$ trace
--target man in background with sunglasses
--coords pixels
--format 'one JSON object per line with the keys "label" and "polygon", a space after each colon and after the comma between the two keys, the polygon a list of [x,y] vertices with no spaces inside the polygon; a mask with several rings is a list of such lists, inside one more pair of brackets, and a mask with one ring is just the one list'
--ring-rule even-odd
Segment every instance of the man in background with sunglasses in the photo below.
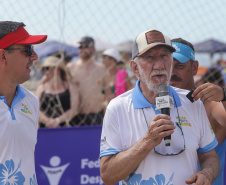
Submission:
{"label": "man in background with sunglasses", "polygon": [[[108,105],[104,119],[101,137],[100,155],[101,161],[101,176],[105,184],[114,184],[119,181],[123,184],[168,184],[181,185],[183,184],[210,185],[216,177],[219,170],[219,161],[216,153],[214,149],[217,145],[217,141],[214,134],[209,127],[210,124],[203,105],[200,100],[192,104],[186,96],[188,91],[169,86],[169,94],[172,98],[173,107],[170,111],[170,116],[161,113],[161,111],[156,109],[156,99],[159,95],[159,87],[163,85],[168,85],[170,80],[173,58],[172,54],[175,50],[168,36],[157,30],[148,30],[141,33],[136,37],[132,50],[132,58],[130,66],[135,75],[139,78],[136,84],[135,88],[113,99]],[[170,146],[166,146],[163,138],[171,134],[171,141]],[[199,160],[202,170],[198,171],[197,161]]]}
{"label": "man in background with sunglasses", "polygon": [[[226,138],[226,114],[225,110],[226,104],[226,100],[225,89],[217,85],[211,83],[207,83],[203,84],[195,89],[194,77],[197,73],[199,64],[197,60],[195,60],[195,53],[194,46],[189,42],[181,38],[172,39],[172,45],[176,48],[176,52],[173,53],[174,60],[173,65],[173,69],[170,84],[175,87],[189,90],[196,89],[193,93],[194,96],[193,100],[196,101],[200,98],[204,103],[205,108],[210,122],[214,132],[218,141],[218,145],[215,149],[220,161],[220,172],[215,180],[211,185],[219,185],[224,184],[224,168],[225,160]],[[223,80],[223,76],[222,79],[217,80]]]}
{"label": "man in background with sunglasses", "polygon": [[79,126],[84,125],[102,125],[103,118],[104,114],[103,110],[105,107],[103,106],[104,100],[102,90],[104,88],[106,95],[107,99],[110,99],[111,91],[109,84],[109,78],[108,73],[106,69],[102,63],[96,61],[95,56],[95,43],[93,38],[85,36],[79,40],[79,57],[80,59],[76,62],[72,62],[67,65],[70,71],[73,78],[74,82],[78,82],[80,87],[79,88],[81,96],[81,102],[80,109],[79,113],[73,121],[75,125]]}
{"label": "man in background with sunglasses", "polygon": [[32,44],[38,44],[44,42],[48,36],[44,35],[30,35],[24,28],[25,24],[21,22],[0,21],[0,101],[0,152],[0,169],[1,177],[0,182],[6,184],[37,184],[34,162],[34,151],[37,140],[37,136],[39,112],[39,100],[33,94],[23,87],[20,84],[30,79],[31,66],[33,65],[33,61],[38,59],[38,55],[34,52]]}

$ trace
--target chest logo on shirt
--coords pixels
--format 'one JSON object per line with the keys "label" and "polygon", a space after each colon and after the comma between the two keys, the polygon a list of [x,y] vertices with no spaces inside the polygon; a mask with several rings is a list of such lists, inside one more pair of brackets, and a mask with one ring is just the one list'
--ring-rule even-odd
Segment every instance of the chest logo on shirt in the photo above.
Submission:
{"label": "chest logo on shirt", "polygon": [[27,105],[22,103],[23,108],[20,110],[25,113],[32,114],[27,106]]}
{"label": "chest logo on shirt", "polygon": [[175,123],[182,126],[190,126],[191,128],[191,123],[189,123],[187,119],[185,118],[187,117],[180,116],[178,117],[177,115],[176,119],[179,121],[175,122]]}

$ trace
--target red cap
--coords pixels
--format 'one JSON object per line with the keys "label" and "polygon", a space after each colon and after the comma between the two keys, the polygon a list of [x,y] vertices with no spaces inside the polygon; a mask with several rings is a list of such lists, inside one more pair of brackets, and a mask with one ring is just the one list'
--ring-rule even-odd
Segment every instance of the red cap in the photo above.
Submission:
{"label": "red cap", "polygon": [[23,26],[21,26],[15,31],[11,32],[0,39],[0,49],[3,49],[8,47],[14,44],[39,44],[43,42],[47,39],[47,35],[31,35],[25,30]]}

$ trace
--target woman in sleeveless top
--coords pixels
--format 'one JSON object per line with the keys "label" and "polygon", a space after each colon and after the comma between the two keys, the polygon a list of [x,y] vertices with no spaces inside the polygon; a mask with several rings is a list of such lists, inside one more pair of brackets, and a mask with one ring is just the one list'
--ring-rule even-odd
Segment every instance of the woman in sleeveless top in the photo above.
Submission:
{"label": "woman in sleeveless top", "polygon": [[111,88],[112,86],[112,92],[115,96],[115,97],[125,92],[130,89],[131,89],[131,83],[126,70],[122,68],[117,67],[122,64],[120,53],[115,49],[108,49],[103,52],[103,62],[107,69],[109,73],[110,83]]}
{"label": "woman in sleeveless top", "polygon": [[70,126],[70,120],[78,114],[79,96],[79,91],[78,84],[72,82],[70,76],[69,72],[65,66],[64,62],[60,59],[54,56],[49,56],[44,62],[42,66],[42,70],[44,75],[40,83],[37,91],[37,95],[40,101],[40,127],[53,127]]}

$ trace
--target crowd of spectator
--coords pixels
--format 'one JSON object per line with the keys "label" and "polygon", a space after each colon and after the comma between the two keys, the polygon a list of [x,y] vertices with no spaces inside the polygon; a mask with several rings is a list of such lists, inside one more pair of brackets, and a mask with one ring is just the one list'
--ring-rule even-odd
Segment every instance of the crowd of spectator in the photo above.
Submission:
{"label": "crowd of spectator", "polygon": [[[45,127],[79,126],[94,125],[102,125],[105,109],[111,99],[133,88],[137,77],[129,75],[131,74],[129,66],[130,58],[124,58],[125,53],[123,53],[114,48],[107,49],[97,54],[95,47],[95,42],[93,38],[87,36],[82,38],[78,41],[79,47],[79,57],[78,61],[74,61],[72,57],[65,52],[57,52],[46,58],[39,65],[35,64],[34,71],[38,74],[39,84],[36,92],[34,93],[39,97],[40,103],[40,114],[39,127]],[[208,68],[204,67],[199,67],[198,74],[194,77],[196,87],[204,83],[209,82],[224,87],[226,78],[224,61],[220,60],[215,65]]]}
{"label": "crowd of spectator", "polygon": [[71,62],[72,58],[66,52],[60,52],[54,53],[50,56],[46,57],[40,66],[42,76],[39,83],[36,93],[40,101],[40,127],[52,127],[73,126],[102,125],[105,109],[111,99],[119,95],[132,88],[131,82],[126,69],[125,64],[126,61],[123,61],[120,52],[113,48],[104,51],[102,55],[102,62],[97,61],[94,38],[89,37],[83,37],[78,41],[79,47],[79,60]]}

